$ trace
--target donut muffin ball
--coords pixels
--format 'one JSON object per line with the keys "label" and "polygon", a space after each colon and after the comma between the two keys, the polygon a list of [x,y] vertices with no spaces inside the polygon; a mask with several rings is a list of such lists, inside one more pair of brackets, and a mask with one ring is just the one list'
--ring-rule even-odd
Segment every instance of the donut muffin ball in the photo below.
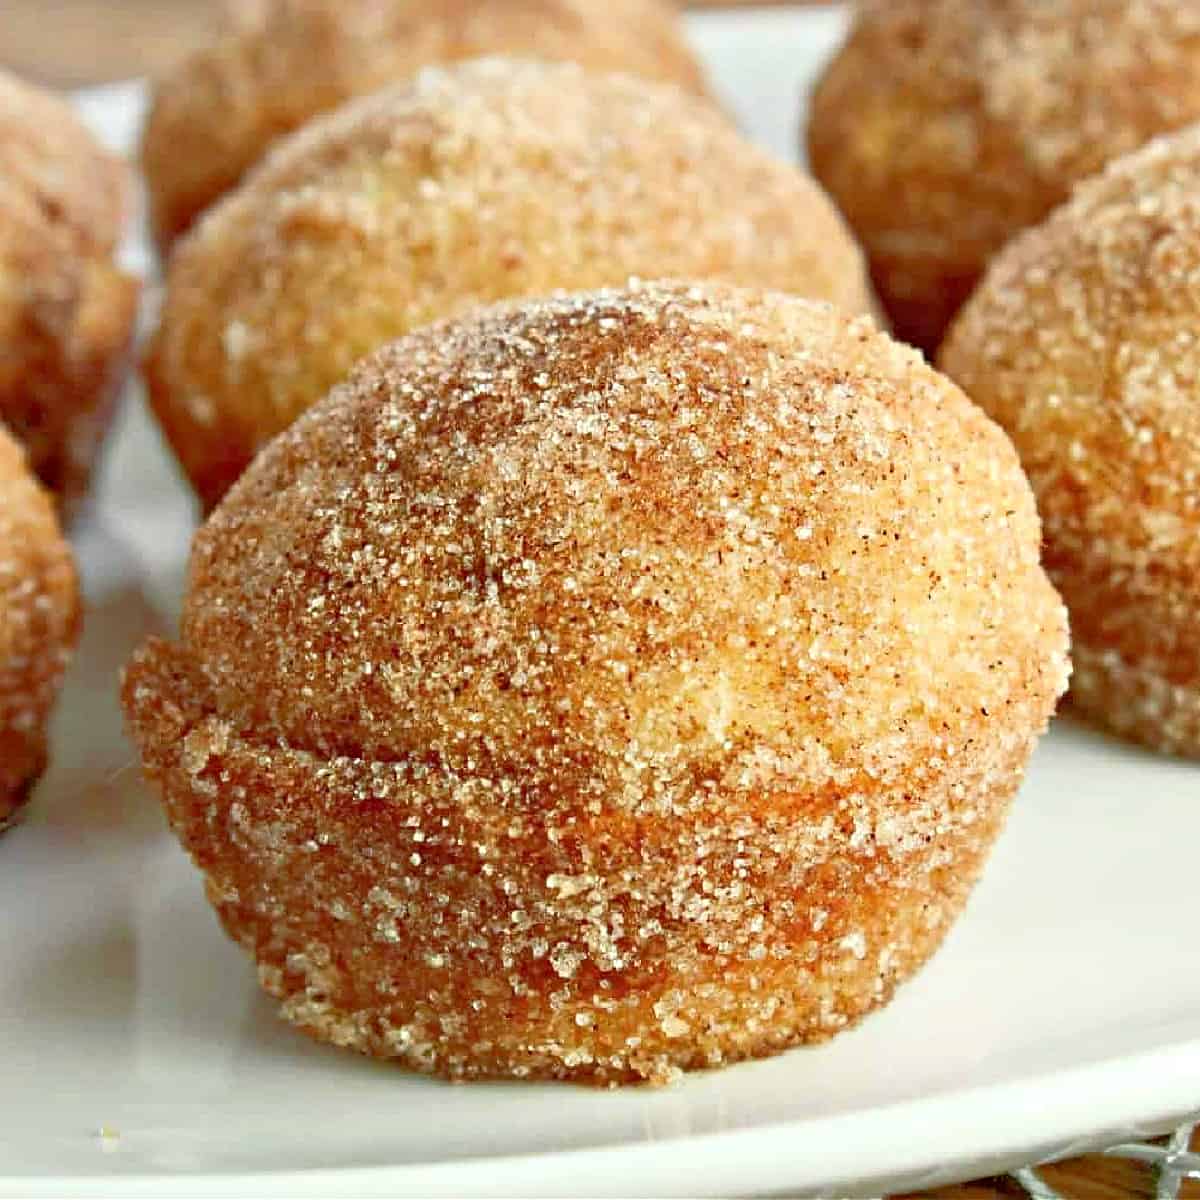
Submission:
{"label": "donut muffin ball", "polygon": [[868,251],[876,286],[898,336],[932,352],[992,256],[1016,233],[1044,219],[1068,195],[1072,184],[1157,135],[1200,119],[1200,7],[1191,0],[865,0],[847,42],[821,80],[813,98],[807,141],[813,169],[838,202]]}
{"label": "donut muffin ball", "polygon": [[149,641],[126,672],[123,701],[143,762],[229,933],[256,956],[261,981],[291,1021],[318,1038],[439,1075],[666,1081],[679,1069],[718,1065],[830,1036],[882,1003],[936,948],[975,880],[1066,677],[1066,613],[1038,563],[1039,527],[1032,496],[1007,438],[952,385],[865,320],[782,294],[658,284],[501,306],[418,332],[380,351],[262,453],[197,535],[179,642]]}
{"label": "donut muffin ball", "polygon": [[60,531],[53,504],[30,471],[20,446],[0,427],[0,830],[7,828],[18,815],[47,762],[46,726],[77,633],[78,607],[76,576],[71,553]]}
{"label": "donut muffin ball", "polygon": [[1001,254],[952,329],[943,352],[943,367],[1012,435],[1033,485],[1045,525],[1047,566],[1072,611],[1074,671],[1072,696],[1077,707],[1105,726],[1165,751],[1200,756],[1200,308],[1200,127],[1152,143],[1086,184],[1042,226],[1026,234]]}
{"label": "donut muffin ball", "polygon": [[438,0],[265,0],[235,20],[216,42],[199,50],[159,82],[154,94],[143,138],[142,159],[150,190],[153,224],[163,250],[262,157],[272,141],[352,98],[410,78],[427,65],[493,55],[521,55],[554,61],[576,61],[591,70],[619,71],[675,84],[698,94],[706,91],[701,69],[687,47],[676,15],[665,0]]}
{"label": "donut muffin ball", "polygon": [[24,446],[32,468],[68,511],[83,494],[128,361],[138,288],[112,261],[128,201],[129,180],[126,167],[102,149],[63,101],[0,71],[0,419]]}
{"label": "donut muffin ball", "polygon": [[872,304],[861,255],[829,201],[808,178],[747,144],[711,106],[672,89],[619,76],[586,74],[575,65],[485,60],[423,74],[418,81],[358,102],[294,135],[242,190],[217,207],[172,255],[161,325],[146,362],[150,399],[168,438],[207,508],[217,502],[262,445],[341,380],[358,358],[396,336],[484,301],[669,276],[764,284],[829,300],[851,311],[867,311]]}

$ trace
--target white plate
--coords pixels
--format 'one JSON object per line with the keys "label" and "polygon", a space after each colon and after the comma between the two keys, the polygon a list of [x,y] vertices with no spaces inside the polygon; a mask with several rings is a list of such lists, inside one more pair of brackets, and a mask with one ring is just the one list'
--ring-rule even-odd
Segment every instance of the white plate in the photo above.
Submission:
{"label": "white plate", "polygon": [[[114,440],[93,522],[78,537],[90,604],[85,639],[58,718],[54,762],[28,823],[0,841],[0,1192],[103,1194],[749,1194],[774,1190],[863,1192],[969,1175],[1164,1124],[1200,1105],[1200,960],[1194,933],[1200,902],[1200,768],[1153,757],[1064,723],[1044,742],[984,881],[941,955],[882,1012],[829,1045],[690,1079],[670,1091],[597,1092],[561,1086],[445,1086],[314,1044],[276,1020],[244,956],[220,935],[194,874],[137,778],[114,699],[115,672],[145,631],[170,625],[192,514],[191,503],[135,398],[130,397]],[[696,18],[695,38],[751,131],[784,154],[793,148],[799,94],[841,32],[838,14],[776,11]],[[129,146],[141,97],[126,87],[83,97],[84,111],[115,144]],[[142,244],[130,260],[149,262]]]}

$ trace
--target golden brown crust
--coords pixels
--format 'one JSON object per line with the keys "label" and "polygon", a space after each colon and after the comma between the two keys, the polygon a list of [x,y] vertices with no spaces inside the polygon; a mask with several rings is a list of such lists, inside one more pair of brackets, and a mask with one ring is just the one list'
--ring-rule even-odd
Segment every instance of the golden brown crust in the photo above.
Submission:
{"label": "golden brown crust", "polygon": [[107,257],[119,240],[129,204],[131,182],[125,166],[102,149],[65,100],[0,69],[0,178],[11,190],[31,200],[46,224],[64,229],[81,249]]}
{"label": "golden brown crust", "polygon": [[125,214],[129,182],[126,168],[102,149],[62,101],[0,73],[0,419],[25,447],[32,467],[66,511],[85,493],[92,465],[127,366],[136,313],[137,283],[117,269],[112,257]]}
{"label": "golden brown crust", "polygon": [[251,14],[240,16],[220,39],[197,52],[157,85],[141,149],[158,240],[164,249],[263,156],[272,141],[349,99],[413,77],[424,66],[492,55],[521,55],[553,61],[576,61],[589,70],[624,72],[678,85],[699,95],[707,92],[701,70],[686,45],[676,16],[662,0],[608,0],[600,6],[589,0],[266,0]]}
{"label": "golden brown crust", "polygon": [[951,330],[942,354],[943,368],[1012,435],[1035,490],[1046,528],[1046,565],[1070,606],[1080,672],[1073,693],[1077,706],[1108,726],[1165,750],[1200,755],[1200,415],[1194,392],[1200,369],[1200,133],[1193,129],[1157,141],[1080,186],[1071,201],[1002,252]]}
{"label": "golden brown crust", "polygon": [[1190,0],[870,0],[862,5],[848,41],[815,90],[807,135],[813,171],[834,196],[866,247],[877,289],[899,335],[931,352],[993,255],[1018,231],[1038,222],[1066,197],[1072,184],[1156,135],[1200,119],[1200,9]]}
{"label": "golden brown crust", "polygon": [[654,285],[503,307],[417,333],[379,352],[262,453],[196,538],[179,646],[150,642],[128,668],[122,696],[144,762],[231,935],[251,950],[284,1015],[316,1036],[441,1075],[666,1080],[678,1069],[720,1064],[828,1036],[884,1001],[936,946],[967,894],[1066,676],[1065,612],[1038,565],[1038,517],[1011,447],[995,427],[915,354],[828,307],[766,293]]}
{"label": "golden brown crust", "polygon": [[371,96],[313,124],[284,143],[240,190],[212,211],[177,248],[170,265],[167,294],[146,370],[152,406],[205,505],[215,504],[261,446],[342,378],[359,356],[414,328],[489,300],[625,282],[630,276],[716,278],[808,294],[861,313],[873,306],[860,253],[827,198],[802,174],[748,145],[712,107],[673,89],[622,76],[588,75],[574,65],[486,60],[422,74],[417,82]]}
{"label": "golden brown crust", "polygon": [[79,611],[75,570],[70,551],[61,534],[51,502],[30,473],[20,447],[0,427],[0,830],[15,820],[46,762],[46,724],[76,637]]}

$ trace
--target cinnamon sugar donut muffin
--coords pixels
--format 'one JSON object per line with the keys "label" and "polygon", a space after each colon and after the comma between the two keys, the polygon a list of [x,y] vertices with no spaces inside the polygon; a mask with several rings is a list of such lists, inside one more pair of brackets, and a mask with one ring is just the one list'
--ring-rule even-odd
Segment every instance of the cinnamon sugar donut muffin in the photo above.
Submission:
{"label": "cinnamon sugar donut muffin", "polygon": [[1075,669],[1072,694],[1076,706],[1107,727],[1165,751],[1200,757],[1200,312],[1200,128],[1193,127],[1116,162],[1101,176],[1086,183],[1045,224],[1021,237],[1000,255],[951,331],[942,355],[943,368],[1013,437],[1035,490],[1045,526],[1047,567],[1071,609]]}
{"label": "cinnamon sugar donut muffin", "polygon": [[179,642],[149,641],[127,670],[122,695],[142,760],[229,933],[256,956],[260,979],[289,1020],[316,1037],[440,1075],[664,1082],[680,1069],[717,1065],[828,1037],[879,1005],[932,953],[965,901],[1066,677],[1066,613],[1038,564],[1039,530],[1033,499],[1008,439],[951,384],[863,319],[781,294],[659,285],[525,302],[420,331],[380,351],[263,452],[197,535]]}
{"label": "cinnamon sugar donut muffin", "polygon": [[216,502],[264,444],[342,378],[357,359],[397,335],[486,301],[665,275],[769,285],[835,302],[850,311],[867,311],[872,305],[861,255],[828,200],[807,177],[748,145],[711,106],[673,89],[621,76],[587,74],[575,65],[486,60],[424,73],[417,81],[367,98],[311,125],[281,146],[244,187],[211,212],[173,254],[160,324],[145,370],[152,405],[181,463],[208,508]]}
{"label": "cinnamon sugar donut muffin", "polygon": [[137,285],[114,265],[113,255],[125,215],[129,186],[127,168],[98,145],[65,102],[0,70],[0,419],[24,446],[34,471],[67,509],[82,496],[127,363],[135,316]]}
{"label": "cinnamon sugar donut muffin", "polygon": [[31,474],[20,446],[0,427],[0,831],[18,816],[46,763],[46,725],[77,633],[78,605],[76,578],[71,552],[60,531],[51,500]]}
{"label": "cinnamon sugar donut muffin", "polygon": [[142,160],[149,186],[155,230],[163,249],[262,158],[271,142],[349,99],[413,77],[423,66],[491,55],[521,55],[553,61],[576,61],[589,70],[623,71],[705,94],[703,73],[685,43],[678,17],[664,0],[442,0],[265,0],[233,21],[214,43],[199,50],[157,84],[143,137]]}
{"label": "cinnamon sugar donut muffin", "polygon": [[815,174],[831,192],[867,249],[877,288],[898,335],[931,352],[993,255],[1015,234],[1039,221],[1068,196],[1072,184],[1157,135],[1200,119],[1200,6],[1192,0],[864,0],[847,42],[815,90],[808,129],[809,153]]}

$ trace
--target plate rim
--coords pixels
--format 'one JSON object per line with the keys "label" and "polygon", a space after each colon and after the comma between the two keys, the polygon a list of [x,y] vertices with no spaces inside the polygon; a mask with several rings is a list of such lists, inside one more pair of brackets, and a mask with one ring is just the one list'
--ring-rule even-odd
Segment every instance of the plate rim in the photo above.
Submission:
{"label": "plate rim", "polygon": [[[573,1149],[357,1167],[333,1166],[284,1170],[180,1172],[0,1175],[0,1195],[145,1196],[330,1195],[335,1189],[356,1195],[449,1196],[456,1195],[726,1195],[735,1172],[741,1194],[779,1189],[849,1187],[861,1192],[970,1177],[980,1165],[995,1172],[1027,1163],[1032,1152],[1043,1160],[1067,1155],[1137,1133],[1163,1130],[1200,1109],[1200,1035],[1187,1040],[1079,1066],[826,1117],[766,1123],[741,1129]],[[794,1157],[779,1158],[780,1144],[787,1143],[797,1157],[820,1149],[821,1170],[797,1171]],[[1044,1108],[1050,1123],[1036,1139],[1030,1140],[1028,1114],[1034,1105]],[[957,1132],[974,1135],[969,1152],[947,1158],[945,1149]],[[861,1139],[876,1148],[869,1170],[852,1169]],[[584,1190],[568,1186],[601,1173],[603,1186]],[[940,1128],[942,1136],[914,1141],[910,1134]],[[638,1179],[633,1189],[619,1185]]]}

